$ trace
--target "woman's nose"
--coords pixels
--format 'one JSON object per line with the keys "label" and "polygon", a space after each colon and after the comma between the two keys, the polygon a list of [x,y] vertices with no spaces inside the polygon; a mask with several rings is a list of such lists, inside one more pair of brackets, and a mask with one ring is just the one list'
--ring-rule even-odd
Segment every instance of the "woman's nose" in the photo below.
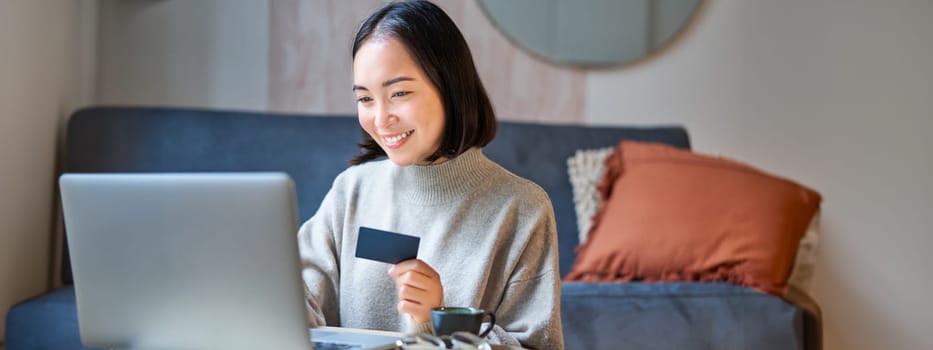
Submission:
{"label": "woman's nose", "polygon": [[382,129],[390,127],[398,121],[398,117],[390,110],[384,104],[380,104],[380,106],[376,109],[375,114],[375,122],[376,126]]}

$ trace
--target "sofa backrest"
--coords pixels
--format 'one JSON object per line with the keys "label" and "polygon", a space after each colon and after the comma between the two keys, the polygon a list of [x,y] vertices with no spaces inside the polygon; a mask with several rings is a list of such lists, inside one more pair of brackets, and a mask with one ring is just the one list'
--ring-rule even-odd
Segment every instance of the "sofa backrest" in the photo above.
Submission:
{"label": "sofa backrest", "polygon": [[[349,165],[348,160],[358,153],[361,130],[354,115],[317,116],[168,108],[100,107],[80,110],[70,118],[67,130],[63,172],[195,172],[236,171],[283,171],[291,175],[296,183],[300,220],[304,221],[314,214],[335,177]],[[567,275],[574,260],[578,238],[571,186],[567,176],[566,160],[578,150],[614,146],[622,139],[660,142],[689,149],[688,133],[681,127],[632,128],[628,127],[592,127],[499,122],[496,139],[483,150],[487,156],[514,173],[538,183],[549,193],[555,211],[559,240],[561,275]],[[73,283],[67,249],[64,249],[62,279],[65,284]]]}

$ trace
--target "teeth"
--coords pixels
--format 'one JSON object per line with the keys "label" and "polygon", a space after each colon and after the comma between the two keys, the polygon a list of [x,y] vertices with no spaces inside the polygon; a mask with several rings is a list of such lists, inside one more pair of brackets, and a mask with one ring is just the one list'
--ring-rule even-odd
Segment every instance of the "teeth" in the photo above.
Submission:
{"label": "teeth", "polygon": [[387,137],[385,138],[388,142],[393,144],[398,142],[407,137],[413,133],[413,130],[391,137]]}

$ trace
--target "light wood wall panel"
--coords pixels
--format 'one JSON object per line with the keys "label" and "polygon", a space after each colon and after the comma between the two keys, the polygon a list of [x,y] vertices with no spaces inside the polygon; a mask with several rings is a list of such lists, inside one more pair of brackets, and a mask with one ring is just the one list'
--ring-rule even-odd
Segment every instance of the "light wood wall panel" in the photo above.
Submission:
{"label": "light wood wall panel", "polygon": [[[350,53],[353,35],[363,19],[384,4],[379,0],[275,0],[270,2],[269,89],[269,111],[296,113],[356,113],[350,86],[352,78]],[[584,115],[586,75],[584,71],[556,66],[536,59],[511,43],[487,18],[476,2],[460,0],[437,0],[437,4],[444,8],[461,29],[471,48],[477,68],[500,119],[560,123],[581,123]]]}

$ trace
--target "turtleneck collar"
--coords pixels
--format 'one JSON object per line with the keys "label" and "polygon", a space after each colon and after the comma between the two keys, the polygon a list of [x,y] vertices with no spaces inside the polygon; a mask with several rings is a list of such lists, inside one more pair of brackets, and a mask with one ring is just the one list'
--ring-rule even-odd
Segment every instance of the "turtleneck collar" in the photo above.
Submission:
{"label": "turtleneck collar", "polygon": [[413,165],[405,167],[399,167],[389,161],[392,167],[394,181],[399,195],[409,201],[427,205],[444,203],[459,199],[470,193],[480,185],[494,169],[496,165],[485,156],[480,148],[472,148],[456,157],[436,165]]}

